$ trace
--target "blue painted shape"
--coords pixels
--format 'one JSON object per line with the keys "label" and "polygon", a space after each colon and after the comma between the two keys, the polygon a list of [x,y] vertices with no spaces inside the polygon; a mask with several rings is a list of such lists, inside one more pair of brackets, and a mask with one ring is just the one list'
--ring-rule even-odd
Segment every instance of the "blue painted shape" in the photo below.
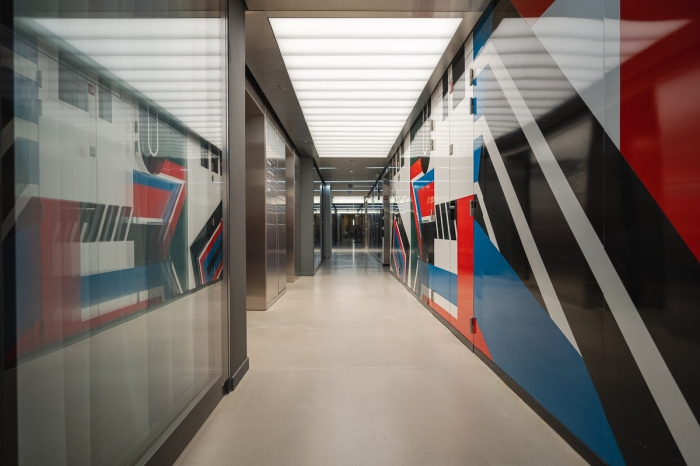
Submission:
{"label": "blue painted shape", "polygon": [[168,191],[172,194],[168,198],[167,204],[163,210],[164,214],[163,219],[170,219],[170,217],[177,201],[177,195],[182,188],[182,184],[165,179],[160,177],[137,171],[133,171],[133,183],[143,185],[149,188],[158,189]]}
{"label": "blue painted shape", "polygon": [[81,306],[84,308],[153,288],[164,286],[166,299],[170,298],[172,289],[170,281],[169,262],[155,264],[95,274],[81,277]]}
{"label": "blue painted shape", "polygon": [[475,315],[495,363],[607,463],[611,465],[623,465],[624,462],[583,359],[568,341],[493,244],[479,225],[474,223],[475,278],[479,281],[475,291],[475,300],[480,302],[475,308]]}
{"label": "blue painted shape", "polygon": [[454,305],[457,306],[457,275],[441,268],[439,268],[431,264],[428,264],[430,273],[430,288]]}
{"label": "blue painted shape", "polygon": [[492,32],[492,22],[495,0],[489,3],[489,4],[475,27],[473,39],[474,58],[478,57],[478,56],[488,40]]}
{"label": "blue painted shape", "polygon": [[15,166],[15,193],[18,197],[27,184],[39,184],[39,143],[22,137],[16,137],[14,144]]}
{"label": "blue painted shape", "polygon": [[14,226],[14,231],[9,234],[2,245],[4,254],[3,269],[4,286],[7,291],[14,289],[15,293],[8,292],[2,294],[2,301],[4,308],[15,314],[15,325],[7,328],[5,332],[5,345],[2,349],[5,353],[14,347],[19,339],[34,325],[42,319],[41,257],[41,250],[38,246],[41,242],[40,218],[41,204],[37,198],[33,198],[21,213]]}
{"label": "blue painted shape", "polygon": [[479,118],[484,115],[487,81],[489,70],[489,66],[485,66],[483,70],[478,74],[474,81],[474,86],[473,93],[475,101],[475,110],[473,115],[473,119],[475,122]]}
{"label": "blue painted shape", "polygon": [[420,178],[413,181],[414,186],[417,190],[418,189],[422,188],[435,181],[434,174],[434,170],[432,169],[429,171]]}
{"label": "blue painted shape", "polygon": [[478,138],[474,140],[474,172],[474,182],[478,182],[482,149],[483,143],[483,136],[479,136]]}
{"label": "blue painted shape", "polygon": [[[204,263],[204,268],[206,276],[205,282],[207,283],[213,280],[215,272],[218,266],[221,261],[222,255],[220,250],[221,244],[222,235],[220,233],[212,246],[212,247],[206,257]],[[210,268],[210,262],[211,264],[213,260],[213,264]]]}
{"label": "blue painted shape", "polygon": [[36,81],[30,79],[18,73],[14,73],[14,109],[15,117],[37,124],[39,116],[39,106],[38,87]]}
{"label": "blue painted shape", "polygon": [[180,187],[180,183],[177,183],[163,178],[138,171],[134,169],[133,176],[133,181],[135,184],[139,184],[147,186],[153,188],[165,190],[169,191],[174,192]]}

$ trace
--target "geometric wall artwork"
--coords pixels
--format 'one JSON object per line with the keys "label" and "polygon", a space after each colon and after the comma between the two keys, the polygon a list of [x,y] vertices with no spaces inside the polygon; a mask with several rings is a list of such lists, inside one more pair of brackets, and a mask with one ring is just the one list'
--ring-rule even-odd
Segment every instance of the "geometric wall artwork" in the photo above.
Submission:
{"label": "geometric wall artwork", "polygon": [[492,362],[607,464],[700,464],[700,365],[690,362],[700,360],[700,226],[700,166],[695,135],[700,112],[697,88],[700,83],[700,10],[690,1],[671,5],[627,0],[555,1],[530,2],[503,0],[492,2],[432,95],[390,166],[392,211],[392,272],[478,351]]}

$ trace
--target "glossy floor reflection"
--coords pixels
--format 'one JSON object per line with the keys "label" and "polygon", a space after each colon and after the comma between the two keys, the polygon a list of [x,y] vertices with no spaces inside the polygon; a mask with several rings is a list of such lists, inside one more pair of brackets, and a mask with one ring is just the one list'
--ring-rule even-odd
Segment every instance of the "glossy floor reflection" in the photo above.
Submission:
{"label": "glossy floor reflection", "polygon": [[379,263],[358,245],[334,250],[333,258],[322,265],[315,277],[303,277],[288,286],[287,293],[267,312],[248,312],[250,370],[236,390],[224,398],[180,458],[177,465],[398,465],[566,465],[587,464],[538,416],[392,277]]}

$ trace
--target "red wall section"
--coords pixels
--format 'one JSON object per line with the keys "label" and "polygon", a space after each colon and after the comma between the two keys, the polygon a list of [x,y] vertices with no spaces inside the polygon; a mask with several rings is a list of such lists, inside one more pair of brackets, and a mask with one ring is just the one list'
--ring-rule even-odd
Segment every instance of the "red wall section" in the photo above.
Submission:
{"label": "red wall section", "polygon": [[458,320],[450,323],[473,343],[473,337],[469,329],[470,320],[474,315],[474,232],[473,219],[470,214],[470,203],[474,196],[469,196],[457,200],[457,254],[458,276],[457,280],[458,286],[457,300],[458,306]]}
{"label": "red wall section", "polygon": [[686,0],[661,3],[649,0],[621,0],[621,99],[620,125],[621,129],[621,152],[694,254],[700,261],[700,221],[698,214],[700,203],[700,158],[698,154],[698,126],[700,122],[700,8],[700,2]]}
{"label": "red wall section", "polygon": [[513,4],[520,14],[531,27],[537,20],[554,2],[554,0],[512,0]]}
{"label": "red wall section", "polygon": [[426,216],[426,217],[435,213],[434,198],[434,190],[435,184],[436,183],[432,182],[417,190],[418,197],[418,201],[421,208],[421,215]]}

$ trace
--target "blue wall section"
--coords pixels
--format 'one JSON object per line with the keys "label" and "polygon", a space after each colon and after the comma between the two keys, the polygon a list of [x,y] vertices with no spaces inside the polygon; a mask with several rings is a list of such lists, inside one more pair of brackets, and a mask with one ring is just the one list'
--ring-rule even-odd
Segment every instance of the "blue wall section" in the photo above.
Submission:
{"label": "blue wall section", "polygon": [[475,274],[480,280],[480,294],[474,298],[479,301],[477,319],[494,362],[587,445],[609,464],[615,465],[625,464],[618,449],[606,452],[606,445],[615,440],[583,359],[561,332],[486,235],[480,226],[476,223],[474,249],[476,267]]}

